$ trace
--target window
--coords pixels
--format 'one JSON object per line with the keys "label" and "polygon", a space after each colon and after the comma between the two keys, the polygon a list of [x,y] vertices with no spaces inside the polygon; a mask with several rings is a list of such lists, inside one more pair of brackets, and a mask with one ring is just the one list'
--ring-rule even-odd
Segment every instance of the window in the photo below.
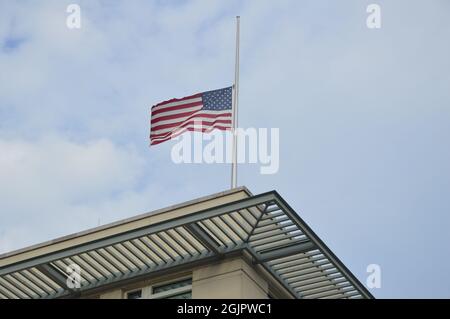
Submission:
{"label": "window", "polygon": [[130,292],[127,293],[127,299],[141,299],[142,297],[142,290],[140,289],[141,290],[137,290]]}
{"label": "window", "polygon": [[137,290],[132,290],[126,293],[126,298],[129,299],[192,299],[192,278],[185,278],[180,280],[163,283],[158,284],[150,286]]}
{"label": "window", "polygon": [[154,286],[152,289],[152,294],[153,298],[163,299],[161,298],[170,299],[192,299],[192,279],[190,278],[184,280],[170,283],[162,285]]}

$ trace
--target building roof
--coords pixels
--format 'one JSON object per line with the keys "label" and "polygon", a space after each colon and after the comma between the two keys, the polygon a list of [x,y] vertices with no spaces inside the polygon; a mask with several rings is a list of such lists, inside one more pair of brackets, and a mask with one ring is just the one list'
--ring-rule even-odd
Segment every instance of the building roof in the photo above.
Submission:
{"label": "building roof", "polygon": [[[160,273],[188,267],[222,258],[228,255],[245,252],[251,258],[253,265],[267,272],[295,298],[374,298],[276,191],[253,196],[245,186],[228,191],[223,192],[95,228],[15,251],[0,255],[0,299],[19,298],[56,298],[77,296],[129,281],[136,280]],[[69,289],[65,281],[69,275],[67,267],[76,263],[81,269],[81,289]]]}

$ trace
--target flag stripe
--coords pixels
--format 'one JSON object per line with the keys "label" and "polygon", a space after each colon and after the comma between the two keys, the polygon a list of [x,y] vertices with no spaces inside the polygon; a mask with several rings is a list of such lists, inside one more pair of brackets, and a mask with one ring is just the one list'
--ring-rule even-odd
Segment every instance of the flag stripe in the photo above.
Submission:
{"label": "flag stripe", "polygon": [[159,118],[152,118],[151,123],[152,124],[156,124],[160,122],[170,120],[184,118],[190,117],[192,115],[198,112],[200,110],[192,110],[190,111],[181,113],[179,112],[175,114],[173,114],[157,117]]}
{"label": "flag stripe", "polygon": [[210,127],[204,128],[194,127],[196,126],[191,125],[187,127],[177,130],[173,132],[169,135],[164,137],[159,137],[152,139],[155,140],[167,140],[180,135],[181,134],[187,131],[191,131],[204,132],[213,130],[214,128],[218,128],[224,130],[230,130],[231,128],[227,126],[217,124]]}
{"label": "flag stripe", "polygon": [[191,125],[197,124],[197,126],[202,127],[206,127],[211,126],[217,123],[220,124],[227,124],[231,126],[231,120],[216,119],[216,120],[208,122],[206,121],[202,121],[200,126],[197,120],[192,120],[184,123],[180,125],[176,125],[174,129],[166,130],[162,130],[156,131],[151,133],[151,138],[156,137],[165,136],[175,131],[179,128],[183,128],[184,127],[193,124]]}
{"label": "flag stripe", "polygon": [[152,139],[151,145],[156,145],[176,137],[188,131],[193,131],[206,133],[210,132],[214,129],[224,130],[225,131],[230,129],[231,127],[226,126],[214,125],[214,126],[202,129],[194,127],[187,127],[175,132],[173,134],[163,138],[158,138]]}
{"label": "flag stripe", "polygon": [[210,114],[206,113],[206,114],[202,113],[202,111],[200,111],[188,117],[184,118],[180,120],[181,119],[173,119],[169,120],[161,121],[153,125],[152,129],[158,126],[163,125],[176,123],[181,124],[188,120],[192,119],[193,118],[197,119],[199,122],[202,121],[207,121],[212,119],[213,118],[231,118],[232,116],[231,114],[227,113],[214,114]]}
{"label": "flag stripe", "polygon": [[227,118],[227,117],[231,118],[233,114],[229,113],[225,113],[213,114],[205,113],[201,111],[197,111],[199,112],[194,112],[189,116],[185,116],[181,118],[176,118],[168,119],[164,121],[161,121],[157,123],[152,123],[153,125],[151,129],[151,131],[155,131],[160,130],[166,128],[172,127],[183,124],[185,122],[194,119],[198,119],[199,122],[206,120],[214,119],[217,118],[222,117]]}
{"label": "flag stripe", "polygon": [[202,107],[203,105],[201,100],[197,101],[196,101],[180,105],[170,106],[169,106],[159,109],[152,110],[152,117],[161,113],[163,113],[171,111],[176,111],[194,107],[198,107],[198,106]]}
{"label": "flag stripe", "polygon": [[[170,111],[168,112],[162,113],[152,117],[152,121],[154,119],[158,119],[164,116],[173,115],[179,114],[181,112],[179,111]],[[195,111],[200,111],[202,108],[202,106],[197,106],[195,107],[189,108],[182,110],[186,112]]]}
{"label": "flag stripe", "polygon": [[175,106],[194,102],[201,101],[203,95],[199,94],[195,94],[197,95],[194,95],[179,99],[173,99],[159,103],[153,106],[152,109],[153,110],[162,108],[167,107]]}

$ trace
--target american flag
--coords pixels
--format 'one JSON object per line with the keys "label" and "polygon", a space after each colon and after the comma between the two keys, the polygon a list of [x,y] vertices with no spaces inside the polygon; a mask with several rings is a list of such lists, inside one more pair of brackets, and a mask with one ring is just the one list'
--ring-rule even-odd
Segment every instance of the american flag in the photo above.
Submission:
{"label": "american flag", "polygon": [[210,132],[214,129],[225,130],[231,129],[232,125],[232,87],[229,87],[221,89],[205,92],[189,96],[179,99],[173,99],[159,103],[153,106],[151,110],[151,120],[150,137],[151,145],[155,145],[161,143],[177,136],[187,131],[193,131]]}

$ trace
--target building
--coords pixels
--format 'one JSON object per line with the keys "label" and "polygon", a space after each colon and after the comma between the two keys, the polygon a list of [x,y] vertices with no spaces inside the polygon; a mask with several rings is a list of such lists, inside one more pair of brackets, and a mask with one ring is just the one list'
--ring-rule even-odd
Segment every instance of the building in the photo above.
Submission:
{"label": "building", "polygon": [[241,187],[92,229],[26,248],[0,255],[0,298],[157,298],[373,298],[369,292],[313,232],[278,193],[274,191],[253,196],[248,189]]}

